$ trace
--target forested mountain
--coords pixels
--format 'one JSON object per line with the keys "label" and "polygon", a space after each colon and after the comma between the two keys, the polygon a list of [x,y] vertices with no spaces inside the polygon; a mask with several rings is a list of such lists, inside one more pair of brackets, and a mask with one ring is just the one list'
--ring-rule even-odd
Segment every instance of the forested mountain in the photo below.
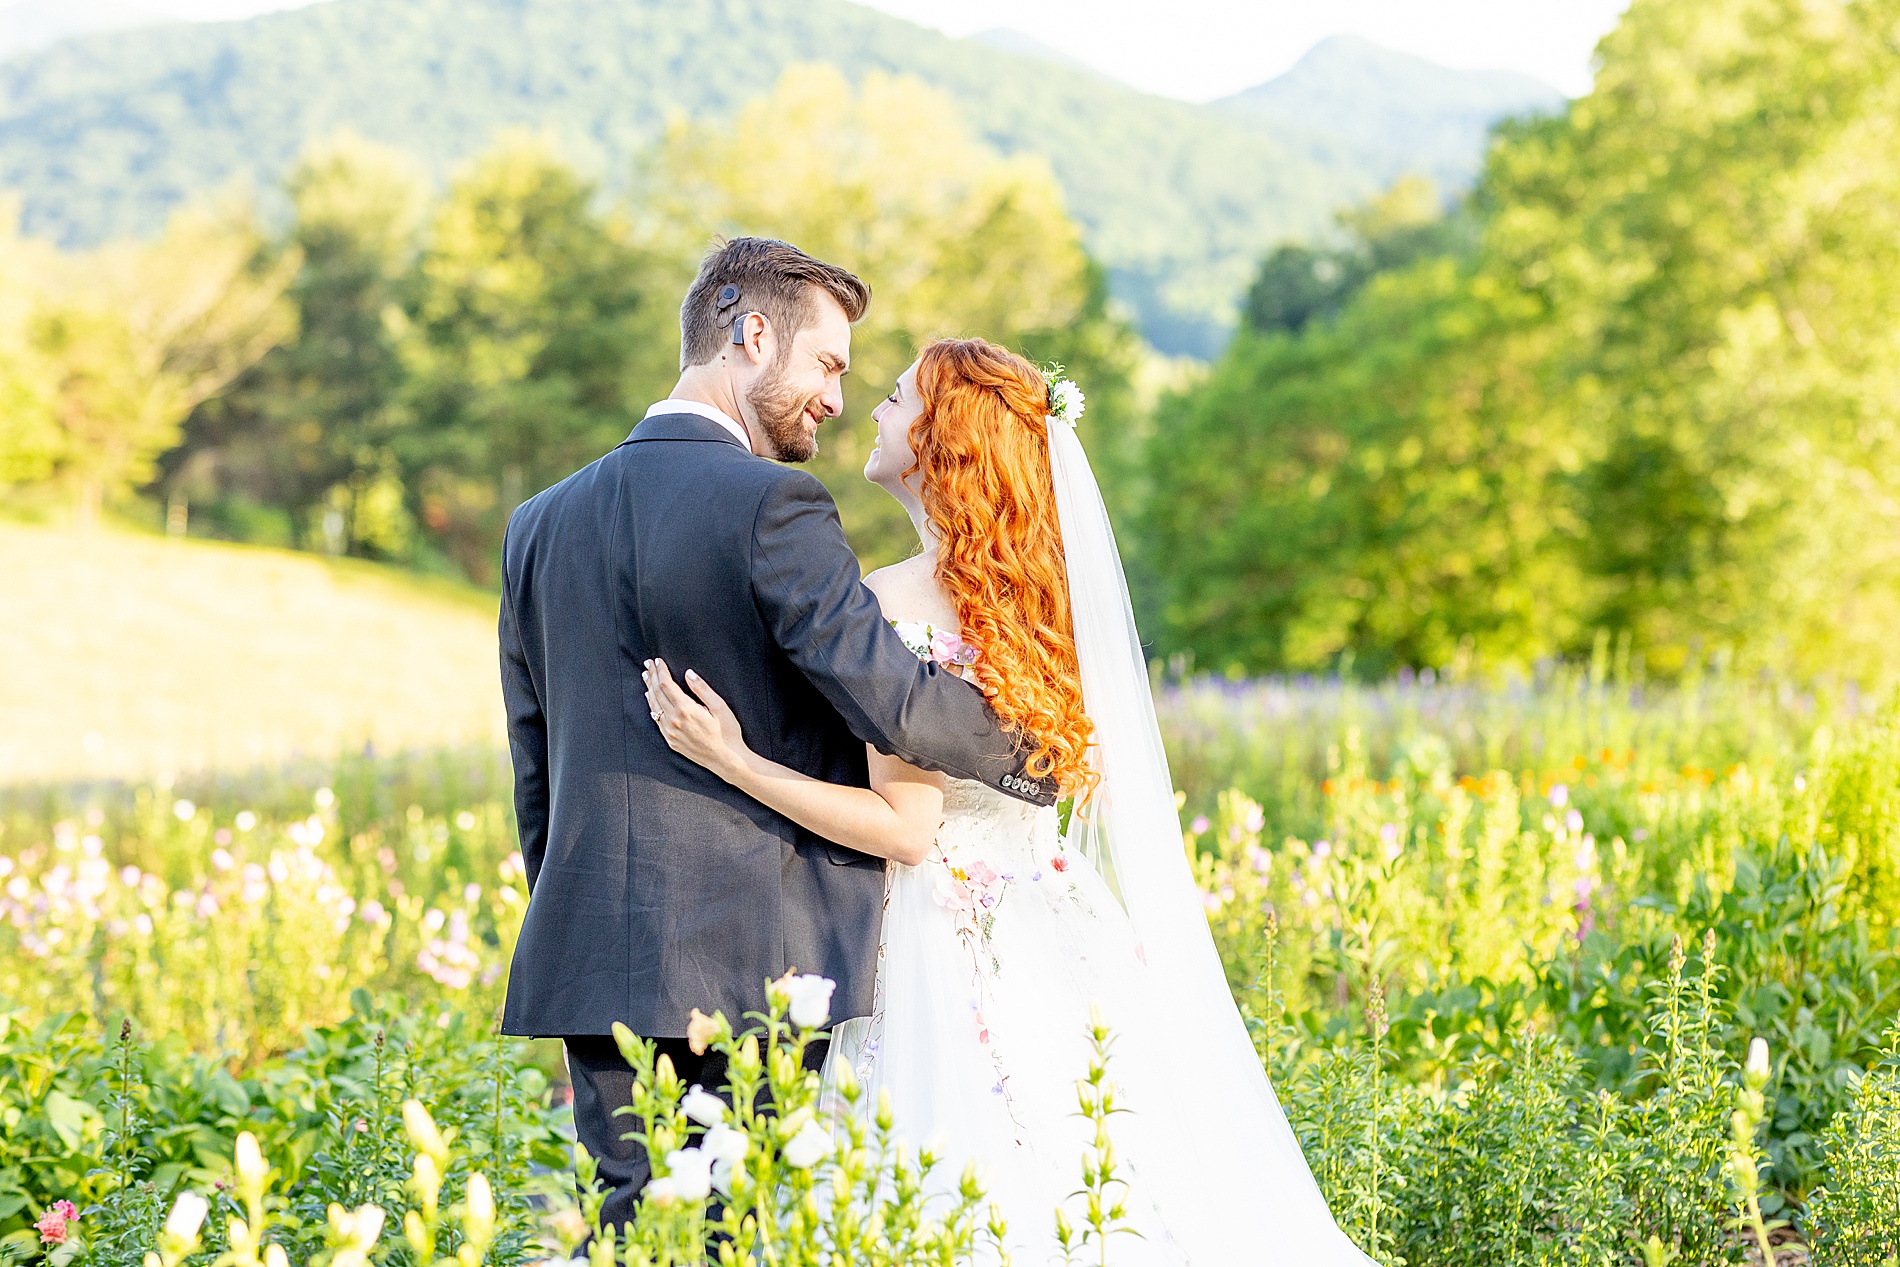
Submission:
{"label": "forested mountain", "polygon": [[[791,64],[828,60],[854,79],[873,71],[911,73],[949,95],[983,139],[1006,153],[1037,153],[1048,160],[1116,292],[1133,305],[1149,338],[1165,350],[1210,353],[1223,338],[1255,260],[1273,241],[1325,231],[1333,210],[1384,185],[1412,145],[1435,171],[1480,143],[1460,103],[1439,111],[1430,95],[1464,81],[1457,71],[1390,84],[1350,70],[1367,46],[1334,46],[1328,72],[1297,67],[1261,109],[1200,107],[1145,95],[1099,75],[928,30],[840,0],[336,0],[235,23],[166,26],[88,35],[0,64],[0,185],[20,194],[24,229],[74,245],[153,230],[182,199],[240,177],[269,187],[308,141],[346,127],[417,154],[439,178],[486,144],[498,128],[521,124],[551,133],[575,162],[614,185],[628,180],[634,158],[674,117],[723,118],[767,91]],[[1285,105],[1327,74],[1347,76],[1357,99],[1377,88],[1373,117],[1454,118],[1447,137],[1396,144],[1357,118],[1337,137],[1320,132],[1322,113],[1292,124]],[[1525,104],[1494,95],[1496,114]]]}
{"label": "forested mountain", "polygon": [[1516,72],[1454,70],[1350,36],[1335,36],[1319,42],[1286,74],[1215,103],[1215,108],[1310,137],[1308,155],[1322,167],[1348,162],[1385,184],[1409,173],[1429,176],[1443,188],[1456,189],[1468,184],[1480,168],[1487,131],[1502,117],[1534,111],[1548,114],[1562,107],[1563,95],[1537,79]]}

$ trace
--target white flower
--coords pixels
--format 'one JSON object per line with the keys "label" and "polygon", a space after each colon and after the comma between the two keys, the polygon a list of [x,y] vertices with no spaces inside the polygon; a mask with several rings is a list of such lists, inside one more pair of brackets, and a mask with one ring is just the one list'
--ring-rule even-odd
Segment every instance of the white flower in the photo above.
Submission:
{"label": "white flower", "polygon": [[707,1092],[699,1085],[695,1084],[683,1099],[681,1107],[691,1120],[704,1127],[713,1127],[724,1121],[725,1104],[716,1096]]}
{"label": "white flower", "polygon": [[1746,1073],[1766,1080],[1769,1073],[1769,1048],[1765,1038],[1757,1036],[1751,1040],[1746,1060]]}
{"label": "white flower", "polygon": [[190,1241],[196,1238],[209,1209],[207,1200],[194,1192],[186,1191],[179,1195],[164,1224],[164,1233],[180,1241]]}
{"label": "white flower", "polygon": [[807,1121],[795,1136],[783,1147],[783,1158],[791,1165],[803,1169],[814,1165],[831,1151],[832,1139],[829,1133],[814,1119]]}
{"label": "white flower", "polygon": [[660,1207],[668,1206],[680,1198],[674,1182],[670,1177],[663,1176],[651,1179],[644,1189],[644,1198]]}
{"label": "white flower", "polygon": [[690,1202],[703,1202],[711,1192],[711,1174],[713,1159],[700,1148],[687,1148],[670,1152],[666,1158],[668,1174],[678,1198]]}
{"label": "white flower", "polygon": [[1050,388],[1050,417],[1074,426],[1083,415],[1085,407],[1085,396],[1079,387],[1071,380],[1065,378],[1055,381]]}
{"label": "white flower", "polygon": [[823,1026],[829,1018],[830,1001],[835,988],[835,981],[813,973],[786,977],[778,983],[786,998],[789,1018],[795,1026],[814,1029]]}
{"label": "white flower", "polygon": [[484,1175],[477,1173],[469,1177],[466,1192],[466,1230],[470,1236],[485,1242],[492,1236],[495,1220],[495,1209],[491,1187]]}
{"label": "white flower", "polygon": [[268,1167],[264,1160],[256,1136],[246,1130],[237,1137],[235,1152],[235,1169],[241,1183],[247,1186],[261,1186],[268,1175]]}
{"label": "white flower", "polygon": [[240,832],[247,832],[253,829],[257,823],[257,816],[253,811],[243,810],[238,813],[234,821],[237,828]]}
{"label": "white flower", "polygon": [[700,1149],[717,1162],[735,1163],[743,1159],[749,1153],[750,1141],[747,1134],[723,1123],[719,1123],[706,1132],[700,1142]]}
{"label": "white flower", "polygon": [[196,805],[188,799],[181,798],[175,801],[172,808],[174,816],[181,822],[190,822],[196,815]]}

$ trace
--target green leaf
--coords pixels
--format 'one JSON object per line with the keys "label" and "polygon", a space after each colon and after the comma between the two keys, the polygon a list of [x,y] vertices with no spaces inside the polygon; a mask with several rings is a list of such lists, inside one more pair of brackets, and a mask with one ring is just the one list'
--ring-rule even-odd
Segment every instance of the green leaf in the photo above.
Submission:
{"label": "green leaf", "polygon": [[100,1121],[99,1113],[91,1104],[70,1096],[56,1088],[48,1092],[43,1105],[44,1117],[68,1150],[77,1150],[83,1140],[88,1122]]}

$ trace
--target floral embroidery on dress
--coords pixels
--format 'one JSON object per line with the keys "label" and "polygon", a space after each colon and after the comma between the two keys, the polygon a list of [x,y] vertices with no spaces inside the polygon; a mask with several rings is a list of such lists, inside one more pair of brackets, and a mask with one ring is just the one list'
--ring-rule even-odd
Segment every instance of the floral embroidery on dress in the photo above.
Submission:
{"label": "floral embroidery on dress", "polygon": [[[1017,880],[1012,872],[1000,872],[984,859],[965,860],[947,853],[939,844],[919,867],[932,870],[933,900],[952,914],[956,933],[969,955],[972,1023],[976,1040],[986,1051],[997,1078],[990,1091],[1001,1098],[1017,1131],[1016,1146],[1027,1147],[1022,1120],[1010,1095],[1009,1076],[986,1015],[991,978],[1004,970],[992,946],[996,917],[1009,887]],[[890,620],[890,624],[913,654],[973,680],[972,668],[981,652],[954,631],[940,630],[927,622]],[[875,1038],[860,1059],[860,1075],[868,1073],[875,1058]],[[880,991],[874,1001],[873,1036],[880,1030],[883,1002]]]}

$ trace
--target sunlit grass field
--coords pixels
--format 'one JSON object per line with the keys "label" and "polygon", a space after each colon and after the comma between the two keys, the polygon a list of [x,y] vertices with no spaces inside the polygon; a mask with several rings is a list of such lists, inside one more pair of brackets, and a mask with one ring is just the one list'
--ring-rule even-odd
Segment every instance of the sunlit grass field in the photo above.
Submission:
{"label": "sunlit grass field", "polygon": [[421,580],[370,565],[281,551],[104,531],[88,533],[0,523],[0,783],[158,775],[204,768],[239,769],[371,743],[382,748],[501,740],[493,596],[451,583]]}

